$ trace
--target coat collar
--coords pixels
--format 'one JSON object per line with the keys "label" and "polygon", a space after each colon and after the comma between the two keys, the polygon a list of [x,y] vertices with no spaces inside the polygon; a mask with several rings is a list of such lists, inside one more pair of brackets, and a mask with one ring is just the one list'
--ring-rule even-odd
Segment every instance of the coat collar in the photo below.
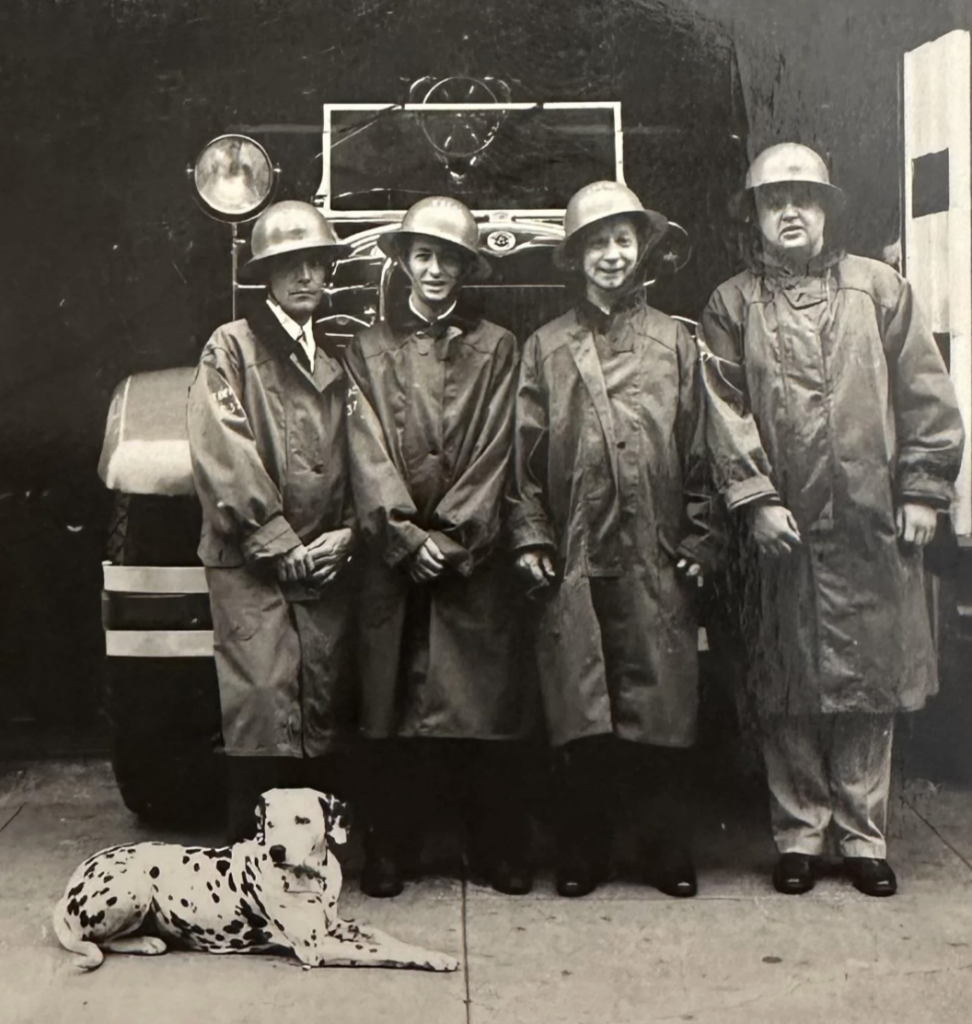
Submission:
{"label": "coat collar", "polygon": [[250,328],[278,359],[290,363],[305,382],[321,393],[333,383],[343,377],[343,372],[339,364],[328,352],[315,323],[314,330],[317,347],[314,371],[310,370],[308,359],[301,345],[290,336],[266,304],[262,302],[257,309],[246,318]]}

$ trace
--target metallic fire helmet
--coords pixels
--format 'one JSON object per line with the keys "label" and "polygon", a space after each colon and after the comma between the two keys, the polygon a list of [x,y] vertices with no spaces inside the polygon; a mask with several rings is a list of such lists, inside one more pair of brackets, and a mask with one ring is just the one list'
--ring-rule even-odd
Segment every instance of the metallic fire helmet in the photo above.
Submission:
{"label": "metallic fire helmet", "polygon": [[818,190],[832,208],[840,208],[845,198],[842,190],[831,184],[828,169],[822,157],[809,147],[795,143],[779,143],[764,150],[752,161],[746,176],[744,190],[748,192],[771,184],[795,182],[808,184]]}
{"label": "metallic fire helmet", "polygon": [[648,239],[645,249],[645,253],[664,236],[668,229],[668,219],[656,211],[646,209],[635,193],[622,183],[608,180],[595,182],[583,187],[572,196],[567,205],[564,224],[565,236],[561,249],[561,256],[567,250],[578,232],[600,221],[619,215],[629,215],[642,223],[648,229]]}
{"label": "metallic fire helmet", "polygon": [[247,276],[253,276],[254,271],[259,272],[271,257],[298,251],[316,249],[327,250],[327,255],[334,259],[342,258],[350,251],[350,247],[342,243],[322,214],[312,204],[296,201],[282,201],[269,206],[255,222],[250,239],[251,258],[246,265]]}
{"label": "metallic fire helmet", "polygon": [[426,197],[417,202],[406,212],[400,228],[382,234],[378,240],[378,246],[389,257],[401,260],[407,251],[407,246],[413,237],[421,235],[449,243],[473,257],[472,280],[483,280],[490,276],[491,270],[488,262],[479,250],[479,228],[470,210],[460,201],[450,197]]}

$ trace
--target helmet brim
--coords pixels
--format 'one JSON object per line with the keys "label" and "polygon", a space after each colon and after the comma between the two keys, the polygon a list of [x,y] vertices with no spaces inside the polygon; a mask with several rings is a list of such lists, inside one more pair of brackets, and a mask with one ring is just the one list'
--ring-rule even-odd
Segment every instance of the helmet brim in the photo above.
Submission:
{"label": "helmet brim", "polygon": [[353,248],[349,245],[341,243],[330,245],[316,244],[285,249],[272,252],[260,257],[251,257],[237,272],[238,279],[244,283],[261,283],[265,281],[267,269],[273,260],[280,257],[302,252],[319,252],[328,258],[332,263],[344,258],[351,254]]}
{"label": "helmet brim", "polygon": [[837,214],[843,211],[847,201],[846,195],[842,189],[834,185],[812,180],[793,179],[792,181],[771,182],[742,189],[731,198],[729,204],[729,212],[735,220],[746,221],[755,201],[756,191],[781,184],[793,184],[807,187],[816,192],[822,200],[828,215]]}
{"label": "helmet brim", "polygon": [[562,270],[572,270],[574,253],[590,230],[605,221],[618,217],[632,217],[648,230],[644,252],[640,254],[640,258],[646,257],[663,239],[669,228],[669,220],[662,214],[652,209],[613,212],[591,221],[556,246],[553,255],[555,265]]}
{"label": "helmet brim", "polygon": [[406,231],[398,229],[382,233],[377,240],[377,247],[389,258],[400,262],[403,258],[402,254],[408,244],[415,238],[426,237],[450,246],[467,257],[471,258],[471,269],[467,280],[474,283],[484,281],[492,277],[492,267],[483,254],[477,250],[468,248],[454,241],[442,239],[420,232]]}

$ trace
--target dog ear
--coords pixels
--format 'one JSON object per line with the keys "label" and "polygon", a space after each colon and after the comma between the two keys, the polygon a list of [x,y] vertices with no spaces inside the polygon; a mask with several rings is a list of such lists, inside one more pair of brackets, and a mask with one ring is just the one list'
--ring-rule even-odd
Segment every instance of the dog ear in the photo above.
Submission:
{"label": "dog ear", "polygon": [[265,796],[261,795],[258,800],[254,810],[256,822],[256,837],[261,843],[264,839],[266,816],[266,803]]}
{"label": "dog ear", "polygon": [[347,804],[338,798],[330,794],[319,794],[318,798],[327,823],[329,836],[341,828],[347,831],[349,814]]}

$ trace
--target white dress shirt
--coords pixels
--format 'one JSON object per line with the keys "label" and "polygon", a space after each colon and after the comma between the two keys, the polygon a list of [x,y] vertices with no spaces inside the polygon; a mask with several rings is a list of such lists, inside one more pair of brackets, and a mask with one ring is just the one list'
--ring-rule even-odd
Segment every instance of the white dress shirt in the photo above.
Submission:
{"label": "white dress shirt", "polygon": [[268,298],[267,304],[289,336],[301,345],[307,355],[311,372],[314,370],[316,350],[316,344],[313,334],[313,323],[312,318],[307,321],[305,325],[301,326],[286,313],[279,304]]}

